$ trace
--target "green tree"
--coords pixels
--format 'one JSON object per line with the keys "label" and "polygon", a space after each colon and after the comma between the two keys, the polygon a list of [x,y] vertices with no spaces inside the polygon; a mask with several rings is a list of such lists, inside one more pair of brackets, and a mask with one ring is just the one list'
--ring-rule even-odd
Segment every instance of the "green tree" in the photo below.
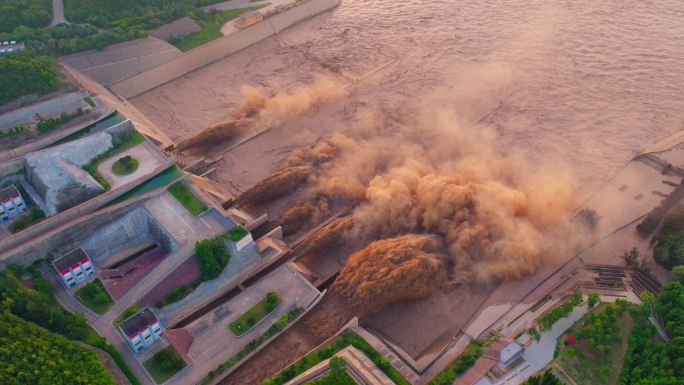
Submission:
{"label": "green tree", "polygon": [[56,59],[51,57],[35,55],[27,51],[23,51],[16,54],[0,56],[0,97],[0,106],[19,97],[30,94],[44,94],[53,91],[59,87],[61,80],[60,67]]}
{"label": "green tree", "polygon": [[600,298],[598,294],[598,293],[593,292],[589,294],[588,299],[588,307],[591,309],[595,308],[594,307],[600,303]]}

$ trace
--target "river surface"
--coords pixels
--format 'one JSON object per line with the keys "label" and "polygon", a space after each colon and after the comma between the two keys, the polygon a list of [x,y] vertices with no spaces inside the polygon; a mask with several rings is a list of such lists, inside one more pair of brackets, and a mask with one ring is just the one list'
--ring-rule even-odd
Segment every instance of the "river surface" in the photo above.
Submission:
{"label": "river surface", "polygon": [[503,151],[514,147],[536,162],[564,162],[576,176],[585,195],[618,170],[629,159],[650,144],[684,128],[684,2],[677,0],[485,0],[475,1],[413,0],[344,0],[339,8],[303,23],[279,35],[133,99],[137,107],[175,139],[183,138],[207,125],[225,119],[239,101],[241,84],[255,84],[270,90],[296,87],[319,73],[329,73],[349,83],[382,66],[388,64],[370,79],[352,88],[350,95],[333,107],[309,111],[302,129],[316,125],[342,127],[350,122],[358,108],[372,106],[400,116],[402,111],[419,105],[423,96],[438,92],[462,114],[496,130],[497,142]]}

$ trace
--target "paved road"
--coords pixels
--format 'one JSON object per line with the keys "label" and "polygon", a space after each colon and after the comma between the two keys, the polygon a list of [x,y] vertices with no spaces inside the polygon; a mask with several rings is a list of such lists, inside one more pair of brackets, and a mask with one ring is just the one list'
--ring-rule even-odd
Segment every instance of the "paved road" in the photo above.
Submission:
{"label": "paved road", "polygon": [[53,18],[50,24],[50,26],[52,26],[63,23],[67,23],[67,22],[64,15],[63,2],[62,0],[53,0],[52,2],[53,14]]}

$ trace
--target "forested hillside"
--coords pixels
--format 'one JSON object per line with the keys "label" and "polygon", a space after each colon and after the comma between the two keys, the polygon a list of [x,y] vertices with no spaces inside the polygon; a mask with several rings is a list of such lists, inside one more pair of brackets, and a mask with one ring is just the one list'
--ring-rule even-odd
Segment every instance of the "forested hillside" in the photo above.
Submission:
{"label": "forested hillside", "polygon": [[59,335],[50,333],[44,329],[22,319],[7,311],[3,311],[0,315],[0,382],[4,385],[73,385],[77,384],[92,385],[113,385],[114,382],[94,352],[76,344]]}
{"label": "forested hillside", "polygon": [[[620,385],[663,385],[682,384],[684,377],[684,278],[684,271],[681,267],[677,269],[679,279],[668,284],[664,287],[659,297],[654,301],[647,301],[641,310],[634,313],[635,326],[629,341],[629,349],[620,381]],[[656,329],[647,318],[651,313],[655,315],[664,325],[666,331],[671,340],[669,343],[662,340]]]}
{"label": "forested hillside", "polygon": [[[69,313],[58,305],[53,297],[51,285],[43,278],[35,275],[33,281],[34,289],[29,289],[20,282],[16,274],[9,269],[0,273],[0,374],[0,384],[48,384],[52,385],[85,384],[104,385],[113,383],[109,374],[93,352],[69,340],[81,341],[105,350],[111,354],[113,350],[103,337],[97,335],[88,325],[84,317]],[[116,356],[117,363],[122,358]]]}
{"label": "forested hillside", "polygon": [[59,87],[60,83],[60,75],[59,64],[55,58],[47,56],[39,56],[27,52],[4,56],[0,60],[0,102],[0,106],[14,99],[24,95],[36,93],[41,94],[48,93]]}
{"label": "forested hillside", "polygon": [[47,26],[50,22],[52,18],[52,4],[51,0],[2,0],[0,3],[0,32],[11,32],[20,25],[23,25],[32,28],[38,28]]}

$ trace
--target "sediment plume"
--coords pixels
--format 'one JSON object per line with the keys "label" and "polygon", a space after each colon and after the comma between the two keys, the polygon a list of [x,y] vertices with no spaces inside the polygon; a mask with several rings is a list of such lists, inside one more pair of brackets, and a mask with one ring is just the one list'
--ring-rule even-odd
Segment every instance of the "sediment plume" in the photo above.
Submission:
{"label": "sediment plume", "polygon": [[203,152],[208,148],[212,147],[217,144],[234,140],[249,129],[250,125],[249,119],[232,119],[210,126],[202,130],[198,133],[186,139],[179,142],[176,146],[176,150],[182,152],[187,152],[190,154],[198,154]]}
{"label": "sediment plume", "polygon": [[291,193],[305,183],[313,172],[313,168],[309,166],[297,166],[280,169],[275,173],[266,178],[261,180],[241,194],[238,198],[236,203],[243,205],[248,204],[256,204],[271,200]]}
{"label": "sediment plume", "polygon": [[356,314],[361,317],[398,301],[425,297],[447,283],[447,258],[441,242],[438,237],[431,235],[408,234],[398,237],[374,241],[362,250],[352,254],[332,287],[331,292],[342,294],[355,308]]}
{"label": "sediment plume", "polygon": [[289,91],[282,91],[269,96],[253,86],[243,86],[241,90],[243,99],[230,118],[224,121],[205,128],[188,138],[179,142],[176,146],[177,151],[192,154],[202,153],[215,146],[230,142],[250,134],[255,134],[282,124],[291,119],[304,113],[319,104],[341,96],[345,94],[343,84],[328,76],[317,75],[311,83],[299,86]]}
{"label": "sediment plume", "polygon": [[353,227],[353,219],[349,214],[335,219],[321,228],[297,247],[295,254],[302,255],[306,255],[310,253],[317,253],[321,251],[325,248],[330,248],[339,245],[345,234]]}
{"label": "sediment plume", "polygon": [[353,226],[348,232],[349,238],[366,242],[409,234],[430,234],[438,236],[448,255],[448,284],[517,279],[534,272],[545,258],[557,257],[576,245],[581,233],[569,220],[576,205],[572,180],[562,167],[531,163],[513,150],[502,151],[495,145],[495,133],[482,126],[478,126],[442,108],[424,107],[411,122],[398,125],[393,129],[369,127],[360,134],[337,135],[329,141],[337,150],[336,156],[317,175],[311,194],[326,197],[333,202],[339,199],[351,200],[355,204],[352,212]]}

